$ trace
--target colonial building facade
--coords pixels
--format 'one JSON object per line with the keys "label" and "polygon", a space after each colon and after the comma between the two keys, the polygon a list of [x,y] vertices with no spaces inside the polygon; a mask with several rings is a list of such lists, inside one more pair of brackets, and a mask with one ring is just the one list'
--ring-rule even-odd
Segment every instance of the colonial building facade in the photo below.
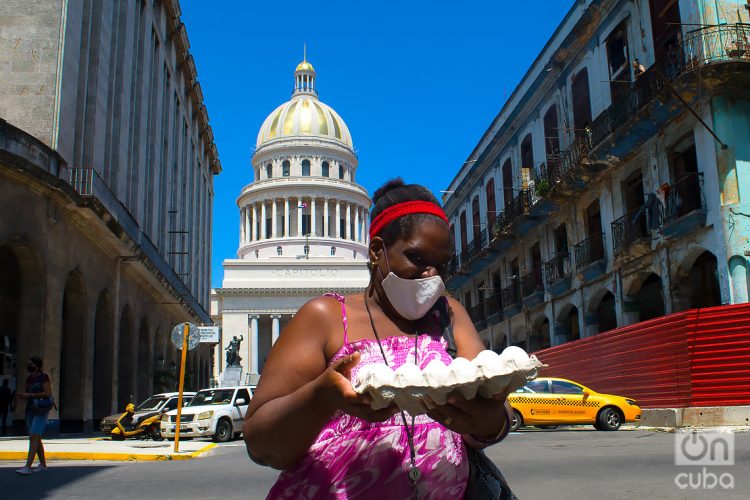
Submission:
{"label": "colonial building facade", "polygon": [[750,217],[750,98],[750,21],[747,3],[738,1],[700,2],[696,0],[577,0],[451,183],[444,198],[456,244],[456,255],[451,265],[448,288],[465,304],[485,341],[493,346],[520,345],[533,351],[690,308],[747,302]]}
{"label": "colonial building facade", "polygon": [[[305,60],[294,71],[294,90],[291,100],[277,107],[266,119],[261,127],[252,159],[253,182],[243,188],[237,201],[240,212],[240,237],[237,258],[224,260],[224,277],[222,287],[213,291],[212,306],[213,319],[222,326],[222,349],[236,336],[245,340],[240,350],[249,383],[258,379],[270,348],[293,315],[308,300],[329,291],[345,294],[364,289],[368,283],[367,256],[370,199],[365,189],[355,182],[358,163],[350,133],[344,121],[333,109],[319,100],[315,84],[316,74],[312,65]],[[216,351],[216,377],[224,366],[223,351]]]}
{"label": "colonial building facade", "polygon": [[[213,178],[221,168],[177,1],[7,1],[0,3],[0,50],[4,61],[0,66],[0,311],[5,326],[0,334],[0,376],[23,385],[27,357],[41,355],[60,411],[50,415],[63,431],[81,431],[132,400],[141,401],[154,392],[176,388],[178,353],[168,338],[177,322],[208,323]],[[186,374],[188,388],[200,388],[210,381],[211,349],[204,345],[190,352]],[[23,419],[23,405],[18,405],[14,418]]]}

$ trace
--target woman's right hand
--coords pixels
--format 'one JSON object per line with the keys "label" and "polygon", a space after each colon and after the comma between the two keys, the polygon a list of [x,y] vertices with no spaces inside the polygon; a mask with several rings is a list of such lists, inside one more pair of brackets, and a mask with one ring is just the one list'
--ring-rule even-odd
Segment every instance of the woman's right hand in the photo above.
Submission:
{"label": "woman's right hand", "polygon": [[352,368],[360,362],[361,355],[358,351],[330,364],[322,375],[316,380],[321,396],[327,405],[351,415],[372,422],[380,422],[386,420],[396,413],[398,409],[395,404],[383,409],[375,410],[371,409],[372,398],[366,394],[361,395],[354,391],[350,380]]}

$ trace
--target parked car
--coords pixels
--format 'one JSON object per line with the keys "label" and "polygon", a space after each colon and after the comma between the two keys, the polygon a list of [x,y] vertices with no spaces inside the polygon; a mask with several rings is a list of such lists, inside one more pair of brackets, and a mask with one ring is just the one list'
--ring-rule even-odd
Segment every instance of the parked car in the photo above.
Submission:
{"label": "parked car", "polygon": [[635,400],[621,396],[599,393],[573,381],[560,378],[546,378],[542,377],[534,380],[509,395],[508,399],[513,409],[513,421],[510,429],[514,431],[525,425],[532,425],[541,427],[554,426],[562,424],[592,424],[596,429],[604,431],[618,430],[623,422],[637,422],[641,417],[641,410]]}
{"label": "parked car", "polygon": [[[253,392],[249,386],[237,386],[206,389],[200,390],[192,399],[190,404],[183,408],[181,415],[180,428],[180,436],[189,438],[198,437],[210,437],[217,442],[226,442],[241,435],[243,421]],[[177,410],[173,410],[163,415],[161,423],[161,434],[167,438],[174,438],[177,416]]]}
{"label": "parked car", "polygon": [[[164,393],[156,394],[150,397],[137,406],[133,418],[133,422],[138,422],[143,415],[155,412],[169,411],[177,408],[178,396],[178,392]],[[122,414],[122,411],[106,417],[100,422],[100,429],[103,434],[110,435],[118,420]],[[187,405],[196,392],[183,392],[183,406]]]}

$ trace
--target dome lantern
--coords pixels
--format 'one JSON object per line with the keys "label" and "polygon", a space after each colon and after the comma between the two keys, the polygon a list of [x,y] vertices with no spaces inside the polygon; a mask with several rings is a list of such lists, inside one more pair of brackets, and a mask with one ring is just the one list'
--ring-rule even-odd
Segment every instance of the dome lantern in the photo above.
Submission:
{"label": "dome lantern", "polygon": [[306,59],[306,45],[305,43],[303,54],[303,61],[297,66],[294,74],[295,78],[295,87],[293,95],[304,94],[316,96],[317,94],[315,87],[315,71],[313,67]]}

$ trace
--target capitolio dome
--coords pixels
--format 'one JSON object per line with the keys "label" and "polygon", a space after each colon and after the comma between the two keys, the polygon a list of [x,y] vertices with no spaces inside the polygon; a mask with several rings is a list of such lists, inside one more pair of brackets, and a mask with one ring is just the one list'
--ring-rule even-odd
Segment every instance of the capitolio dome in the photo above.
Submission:
{"label": "capitolio dome", "polygon": [[276,140],[296,137],[305,138],[313,137],[338,141],[353,150],[353,145],[351,136],[347,126],[341,117],[329,106],[319,100],[315,86],[315,70],[309,62],[304,60],[297,67],[294,74],[295,78],[295,87],[291,100],[281,105],[268,115],[260,129],[256,143],[256,150],[265,144]]}

